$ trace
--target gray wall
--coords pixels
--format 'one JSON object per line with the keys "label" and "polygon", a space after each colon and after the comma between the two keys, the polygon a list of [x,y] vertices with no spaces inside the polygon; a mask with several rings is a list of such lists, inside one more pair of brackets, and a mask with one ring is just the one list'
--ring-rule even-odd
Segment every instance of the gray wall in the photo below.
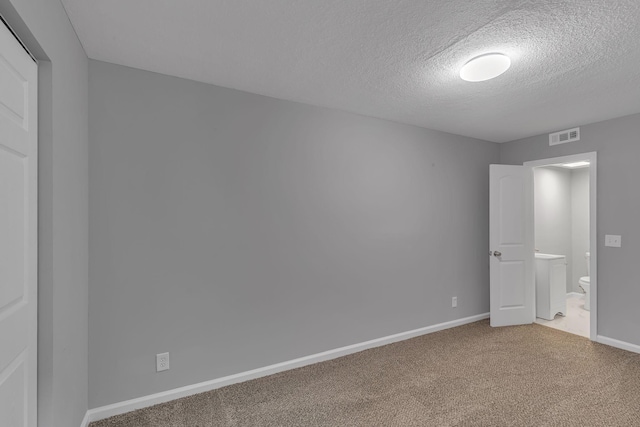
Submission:
{"label": "gray wall", "polygon": [[88,134],[87,130],[88,116],[88,61],[59,0],[11,0],[0,2],[0,12],[40,60],[39,76],[39,213],[38,344],[39,348],[38,373],[38,405],[39,425],[50,427],[79,426],[88,406],[87,396],[88,388],[87,355],[88,254]]}
{"label": "gray wall", "polygon": [[589,233],[589,168],[579,168],[571,171],[571,183],[572,245],[573,261],[572,272],[573,282],[572,280],[573,291],[577,292],[581,292],[578,283],[580,277],[587,276],[587,268],[585,256],[585,252],[589,251],[590,236]]}
{"label": "gray wall", "polygon": [[[90,184],[89,401],[92,408],[417,328],[489,311],[488,264],[488,164],[497,162],[499,145],[337,111],[298,104],[90,60],[89,156]],[[166,351],[171,353],[171,370],[155,373],[155,354]],[[451,296],[459,296],[459,308],[451,309]]]}
{"label": "gray wall", "polygon": [[535,235],[535,248],[541,253],[566,255],[567,267],[567,279],[566,286],[567,292],[572,292],[572,273],[571,269],[572,261],[572,236],[571,221],[572,217],[571,206],[571,172],[567,169],[555,167],[542,167],[534,169],[534,179],[535,197],[534,201]]}
{"label": "gray wall", "polygon": [[[635,344],[640,346],[640,328],[638,328],[637,303],[640,299],[640,287],[637,282],[640,253],[640,198],[636,187],[640,179],[640,169],[637,163],[640,158],[640,114],[587,125],[581,127],[581,140],[552,147],[548,146],[548,134],[503,144],[500,148],[501,159],[503,164],[521,164],[526,161],[594,151],[598,152],[597,215],[598,275],[597,279],[598,321],[598,334]],[[622,248],[604,247],[604,234],[622,234]]]}

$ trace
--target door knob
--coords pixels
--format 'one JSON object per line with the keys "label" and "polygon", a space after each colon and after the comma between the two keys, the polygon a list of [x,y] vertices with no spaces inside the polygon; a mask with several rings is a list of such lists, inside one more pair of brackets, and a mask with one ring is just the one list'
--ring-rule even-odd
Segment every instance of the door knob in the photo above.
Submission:
{"label": "door knob", "polygon": [[499,257],[503,254],[502,253],[498,251],[494,251],[493,255],[497,257]]}

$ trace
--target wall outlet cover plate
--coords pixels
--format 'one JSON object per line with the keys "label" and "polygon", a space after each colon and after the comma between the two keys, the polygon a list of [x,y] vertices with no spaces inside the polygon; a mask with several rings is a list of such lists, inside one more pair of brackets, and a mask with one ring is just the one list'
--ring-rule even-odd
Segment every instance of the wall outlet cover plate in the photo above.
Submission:
{"label": "wall outlet cover plate", "polygon": [[156,371],[159,372],[169,370],[170,367],[169,362],[169,353],[168,352],[166,353],[157,354],[156,357]]}

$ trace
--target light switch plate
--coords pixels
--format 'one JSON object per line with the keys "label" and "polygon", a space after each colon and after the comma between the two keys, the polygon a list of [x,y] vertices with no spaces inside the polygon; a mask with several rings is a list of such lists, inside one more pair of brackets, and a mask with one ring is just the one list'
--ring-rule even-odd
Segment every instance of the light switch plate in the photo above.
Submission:
{"label": "light switch plate", "polygon": [[619,235],[605,235],[605,246],[610,247],[621,247],[621,236]]}

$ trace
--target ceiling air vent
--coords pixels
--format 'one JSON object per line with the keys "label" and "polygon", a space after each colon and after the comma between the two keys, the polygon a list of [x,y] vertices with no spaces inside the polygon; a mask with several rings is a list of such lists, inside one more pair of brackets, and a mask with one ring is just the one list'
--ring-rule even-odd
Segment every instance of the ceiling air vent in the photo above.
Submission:
{"label": "ceiling air vent", "polygon": [[576,141],[580,140],[580,128],[575,128],[550,134],[549,135],[549,144],[550,146],[567,143],[568,142]]}

